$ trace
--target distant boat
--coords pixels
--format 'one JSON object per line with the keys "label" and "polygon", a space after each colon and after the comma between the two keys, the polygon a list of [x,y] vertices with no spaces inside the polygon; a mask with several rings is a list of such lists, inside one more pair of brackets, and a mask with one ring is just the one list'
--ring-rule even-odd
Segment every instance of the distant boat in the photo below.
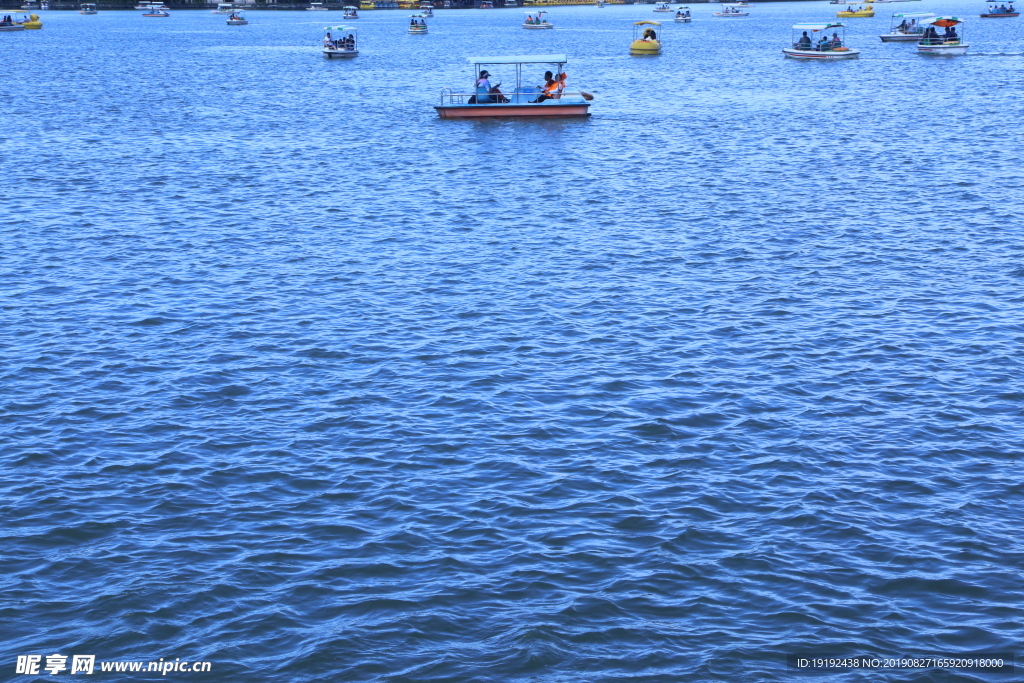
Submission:
{"label": "distant boat", "polygon": [[144,17],[168,17],[170,16],[168,11],[160,9],[151,9],[141,15]]}
{"label": "distant boat", "polygon": [[[783,48],[784,55],[790,58],[814,60],[834,60],[859,58],[860,50],[847,48],[845,44],[845,26],[841,23],[809,23],[792,25],[793,39],[789,47]],[[838,41],[829,39],[828,31],[833,31],[834,36],[842,33]],[[819,32],[825,32],[818,38]]]}
{"label": "distant boat", "polygon": [[[917,46],[918,53],[952,56],[965,55],[970,45],[964,41],[962,35],[956,35],[954,27],[962,24],[962,20],[952,16],[938,16],[931,19],[927,19],[921,22],[926,28]],[[934,27],[944,28],[952,31],[955,35],[938,34]]]}
{"label": "distant boat", "polygon": [[95,4],[91,3],[85,3],[81,4],[79,13],[83,15],[94,15],[98,13],[97,9]]}
{"label": "distant boat", "polygon": [[350,19],[354,20],[359,18],[358,14],[357,7],[353,6],[345,6],[343,9],[343,19]]}
{"label": "distant boat", "polygon": [[898,13],[892,15],[891,25],[888,33],[880,34],[881,42],[919,42],[924,31],[924,26],[921,22],[935,17],[935,13]]}
{"label": "distant boat", "polygon": [[547,12],[541,11],[537,12],[525,12],[525,19],[521,26],[525,29],[529,29],[533,30],[542,29],[553,29],[553,24],[547,20]]}
{"label": "distant boat", "polygon": [[311,2],[309,7],[306,8],[307,11],[328,11],[328,8],[324,6],[322,2]]}
{"label": "distant boat", "polygon": [[234,11],[234,7],[233,3],[220,3],[216,5],[216,9],[212,10],[211,13],[221,15],[229,15]]}
{"label": "distant boat", "polygon": [[227,25],[248,25],[249,22],[244,18],[242,10],[235,10],[232,14],[228,16]]}
{"label": "distant boat", "polygon": [[413,14],[411,18],[410,24],[408,29],[408,33],[413,34],[428,34],[428,29],[425,18],[422,14]]}

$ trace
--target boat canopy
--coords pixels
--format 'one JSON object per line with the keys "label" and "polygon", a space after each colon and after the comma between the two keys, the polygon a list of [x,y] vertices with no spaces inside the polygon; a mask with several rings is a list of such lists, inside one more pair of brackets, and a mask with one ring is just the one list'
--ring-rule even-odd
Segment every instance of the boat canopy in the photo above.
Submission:
{"label": "boat canopy", "polygon": [[426,18],[425,15],[421,14],[414,14],[409,16],[411,16],[411,18]]}
{"label": "boat canopy", "polygon": [[792,27],[793,30],[806,30],[815,31],[826,30],[831,28],[844,27],[842,23],[807,23],[803,24],[797,24]]}
{"label": "boat canopy", "polygon": [[893,18],[899,18],[918,19],[931,18],[937,16],[933,13],[900,13],[896,14],[892,14]]}
{"label": "boat canopy", "polygon": [[468,63],[473,64],[509,64],[532,63],[567,63],[567,55],[561,54],[549,54],[547,55],[530,55],[495,57],[471,57],[467,58]]}
{"label": "boat canopy", "polygon": [[655,21],[644,20],[640,21],[634,22],[633,26],[647,25],[651,25],[660,26],[662,23]]}
{"label": "boat canopy", "polygon": [[349,5],[348,6],[344,6],[343,9],[356,10],[359,8]]}
{"label": "boat canopy", "polygon": [[336,31],[341,32],[354,33],[358,30],[354,27],[341,25],[339,26],[329,26],[324,29],[325,33],[328,32],[332,32]]}
{"label": "boat canopy", "polygon": [[933,25],[941,27],[951,27],[963,22],[962,20],[956,17],[948,16],[938,16],[933,18],[922,21],[921,23],[925,25]]}

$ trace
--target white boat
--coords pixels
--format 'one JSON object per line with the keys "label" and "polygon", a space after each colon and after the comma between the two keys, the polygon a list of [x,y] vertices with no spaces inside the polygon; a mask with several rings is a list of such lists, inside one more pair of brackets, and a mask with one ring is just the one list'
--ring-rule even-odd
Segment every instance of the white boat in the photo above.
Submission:
{"label": "white boat", "polygon": [[234,11],[234,7],[233,3],[220,3],[216,5],[216,9],[212,10],[211,13],[221,15],[229,15]]}
{"label": "white boat", "polygon": [[547,12],[541,11],[535,12],[526,12],[524,21],[521,26],[525,29],[538,30],[549,29],[553,29],[553,25],[547,19]]}
{"label": "white boat", "polygon": [[351,20],[358,19],[358,8],[354,6],[345,6],[343,9],[343,18]]}
{"label": "white boat", "polygon": [[[792,30],[793,39],[789,47],[783,48],[783,52],[786,57],[801,59],[824,60],[851,59],[859,58],[860,50],[845,47],[845,26],[840,23],[805,23],[793,25]],[[832,37],[828,36],[828,31],[833,31]]]}
{"label": "white boat", "polygon": [[358,33],[356,27],[342,26],[325,27],[323,54],[329,58],[349,58],[358,56]]}
{"label": "white boat", "polygon": [[39,2],[34,0],[27,0],[20,8],[21,10],[32,11],[39,11],[42,9]]}
{"label": "white boat", "polygon": [[[965,55],[970,45],[964,41],[962,35],[957,34],[955,27],[963,23],[961,19],[951,16],[938,16],[919,22],[926,27],[917,46],[918,53],[927,54],[952,56]],[[940,34],[938,28],[945,29],[944,33]]]}
{"label": "white boat", "polygon": [[142,14],[143,17],[170,17],[169,12],[166,10],[155,8],[151,8]]}
{"label": "white boat", "polygon": [[721,11],[713,13],[713,16],[725,18],[744,17],[749,16],[749,12],[745,12],[738,8],[728,4],[723,4]]}
{"label": "white boat", "polygon": [[308,11],[328,11],[328,7],[327,9],[322,2],[310,2],[310,6],[304,9]]}
{"label": "white boat", "polygon": [[921,21],[936,17],[935,13],[893,13],[889,32],[880,35],[881,42],[918,42],[921,38],[925,28]]}
{"label": "white boat", "polygon": [[[501,57],[472,57],[467,60],[473,65],[473,90],[457,92],[447,88],[442,89],[440,105],[434,108],[441,118],[558,117],[589,117],[589,105],[594,96],[583,92],[568,92],[565,88],[566,55],[529,55]],[[548,87],[524,85],[524,80],[538,78],[547,65],[553,65],[551,83]],[[500,90],[501,83],[491,84],[491,75],[485,66],[504,72],[506,79],[515,86]]]}
{"label": "white boat", "polygon": [[434,18],[433,7],[431,4],[421,4],[419,8],[419,13],[428,18]]}
{"label": "white boat", "polygon": [[674,20],[675,23],[691,23],[691,19],[690,8],[687,6],[680,6],[676,12]]}
{"label": "white boat", "polygon": [[671,12],[673,11],[668,2],[660,2],[655,5],[653,12]]}
{"label": "white boat", "polygon": [[603,0],[596,0],[595,5],[598,8],[603,8],[607,5],[606,4]]}
{"label": "white boat", "polygon": [[[7,22],[6,18],[3,18],[0,22],[0,32],[6,32],[23,31],[26,27],[21,23]],[[4,15],[0,14],[0,18]]]}
{"label": "white boat", "polygon": [[248,25],[249,22],[244,18],[242,10],[237,10],[228,16],[226,23],[230,26]]}
{"label": "white boat", "polygon": [[98,13],[97,9],[95,4],[91,3],[85,3],[80,5],[80,9],[79,13],[85,15],[94,15]]}
{"label": "white boat", "polygon": [[428,34],[428,29],[425,17],[421,14],[415,14],[411,15],[410,24],[408,29],[408,33],[413,34]]}

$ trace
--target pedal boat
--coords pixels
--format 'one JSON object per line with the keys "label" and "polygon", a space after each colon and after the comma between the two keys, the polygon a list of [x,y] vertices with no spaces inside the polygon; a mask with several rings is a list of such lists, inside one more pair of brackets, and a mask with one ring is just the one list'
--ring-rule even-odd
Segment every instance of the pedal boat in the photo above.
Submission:
{"label": "pedal boat", "polygon": [[660,2],[655,5],[653,12],[672,12],[673,10],[667,2]]}
{"label": "pedal boat", "polygon": [[231,26],[248,25],[249,22],[244,18],[242,10],[236,10],[230,15],[228,17],[226,21],[227,25]]}
{"label": "pedal boat", "polygon": [[639,56],[648,55],[657,55],[661,53],[662,43],[658,38],[655,29],[651,28],[656,26],[660,29],[661,23],[656,21],[644,21],[633,22],[633,41],[631,42],[629,50],[631,55]]}
{"label": "pedal boat", "polygon": [[837,18],[869,18],[874,17],[873,5],[869,4],[866,7],[860,8],[854,11],[841,11],[836,13]]}
{"label": "pedal boat", "polygon": [[[594,99],[588,94],[564,91],[542,102],[536,102],[542,93],[540,87],[523,86],[522,75],[525,66],[538,73],[544,71],[539,65],[555,65],[554,74],[564,73],[567,57],[563,54],[499,57],[472,57],[467,60],[473,66],[474,84],[477,76],[489,66],[510,67],[515,73],[516,85],[513,91],[491,96],[485,93],[466,92],[458,93],[446,88],[441,91],[441,105],[434,107],[441,119],[518,117],[589,117],[589,99]],[[478,98],[487,98],[489,102],[478,102]],[[491,102],[492,97],[505,101]]]}
{"label": "pedal boat", "polygon": [[924,26],[919,22],[936,17],[935,13],[899,13],[892,15],[890,31],[880,35],[881,42],[919,42],[924,31]]}
{"label": "pedal boat", "polygon": [[674,18],[674,23],[691,23],[690,7],[686,6],[682,6],[678,8],[678,9]]}
{"label": "pedal boat", "polygon": [[[324,56],[328,58],[350,58],[358,56],[358,32],[355,27],[341,25],[343,26],[329,26],[324,29],[324,46],[322,51]],[[341,47],[347,38],[352,38],[352,48]]]}
{"label": "pedal boat", "polygon": [[547,21],[547,12],[540,11],[538,12],[526,12],[524,21],[522,25],[524,29],[538,30],[549,29],[553,29],[553,24]]}
{"label": "pedal boat", "polygon": [[424,15],[418,13],[411,15],[411,21],[408,30],[408,34],[428,34],[428,29]]}
{"label": "pedal boat", "polygon": [[721,11],[712,13],[716,17],[726,18],[745,17],[749,16],[749,12],[743,11],[736,6],[731,4],[727,4],[723,3]]}
{"label": "pedal boat", "polygon": [[[928,54],[952,56],[965,55],[970,45],[964,41],[963,37],[959,35],[954,39],[947,39],[943,36],[929,39],[923,35],[917,46],[917,51],[922,54]],[[962,20],[956,17],[948,16],[940,16],[920,22],[926,27],[930,26],[946,28],[962,24]]]}
{"label": "pedal boat", "polygon": [[86,15],[93,15],[98,14],[95,4],[91,3],[85,3],[80,5],[79,14]]}
{"label": "pedal boat", "polygon": [[1015,10],[1012,2],[1010,2],[1008,8],[1006,4],[1000,5],[989,3],[988,12],[980,14],[980,18],[1011,18],[1018,17],[1020,13]]}
{"label": "pedal boat", "polygon": [[140,16],[147,17],[169,17],[169,11],[151,8]]}
{"label": "pedal boat", "polygon": [[234,9],[233,3],[218,3],[215,10],[211,10],[211,14],[225,15],[229,15],[233,13]]}
{"label": "pedal boat", "polygon": [[[783,52],[786,57],[798,59],[821,60],[854,59],[859,57],[860,50],[845,47],[845,26],[841,23],[825,23],[813,24],[807,23],[793,25],[792,30],[793,39],[790,47],[783,48]],[[834,33],[840,33],[840,46],[834,46],[830,43],[821,43],[816,39],[818,32],[825,31],[822,37],[827,37],[827,32],[835,29],[840,29]],[[810,43],[801,43],[797,33],[803,34],[811,31]]]}
{"label": "pedal boat", "polygon": [[343,19],[350,20],[354,20],[359,18],[358,13],[358,8],[354,6],[345,6],[343,9]]}
{"label": "pedal boat", "polygon": [[329,8],[325,7],[322,2],[310,2],[310,6],[304,9],[308,11],[329,11]]}
{"label": "pedal boat", "polygon": [[428,18],[434,18],[433,5],[424,3],[419,6],[419,13]]}

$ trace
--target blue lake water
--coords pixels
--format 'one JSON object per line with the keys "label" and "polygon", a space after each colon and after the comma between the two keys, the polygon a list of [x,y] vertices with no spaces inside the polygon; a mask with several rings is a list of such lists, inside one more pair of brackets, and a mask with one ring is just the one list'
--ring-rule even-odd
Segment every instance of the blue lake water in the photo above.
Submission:
{"label": "blue lake water", "polygon": [[[785,653],[1015,652],[1024,636],[1021,435],[1024,163],[1018,111],[1024,73],[1024,20],[978,20],[984,2],[876,4],[876,18],[850,20],[846,44],[864,49],[860,61],[804,64],[781,57],[793,22],[832,19],[836,7],[823,2],[757,4],[748,20],[713,20],[714,5],[694,5],[692,25],[665,24],[662,57],[630,58],[631,20],[659,18],[646,6],[551,8],[555,31],[522,31],[522,9],[438,11],[427,36],[406,35],[407,12],[363,12],[358,59],[324,61],[320,30],[340,13],[251,12],[244,28],[202,10],[148,20],[133,12],[43,12],[44,30],[0,35],[7,84],[0,99],[3,191],[0,369],[0,666],[11,676],[17,654],[95,654],[98,660],[210,660],[213,674],[167,674],[168,681],[790,681]],[[587,120],[441,121],[432,110],[442,87],[467,88],[471,54],[568,53],[569,85],[596,95]],[[877,39],[900,10],[965,15],[969,56],[938,59]],[[819,676],[836,682],[1012,680],[969,672],[885,671]]]}

